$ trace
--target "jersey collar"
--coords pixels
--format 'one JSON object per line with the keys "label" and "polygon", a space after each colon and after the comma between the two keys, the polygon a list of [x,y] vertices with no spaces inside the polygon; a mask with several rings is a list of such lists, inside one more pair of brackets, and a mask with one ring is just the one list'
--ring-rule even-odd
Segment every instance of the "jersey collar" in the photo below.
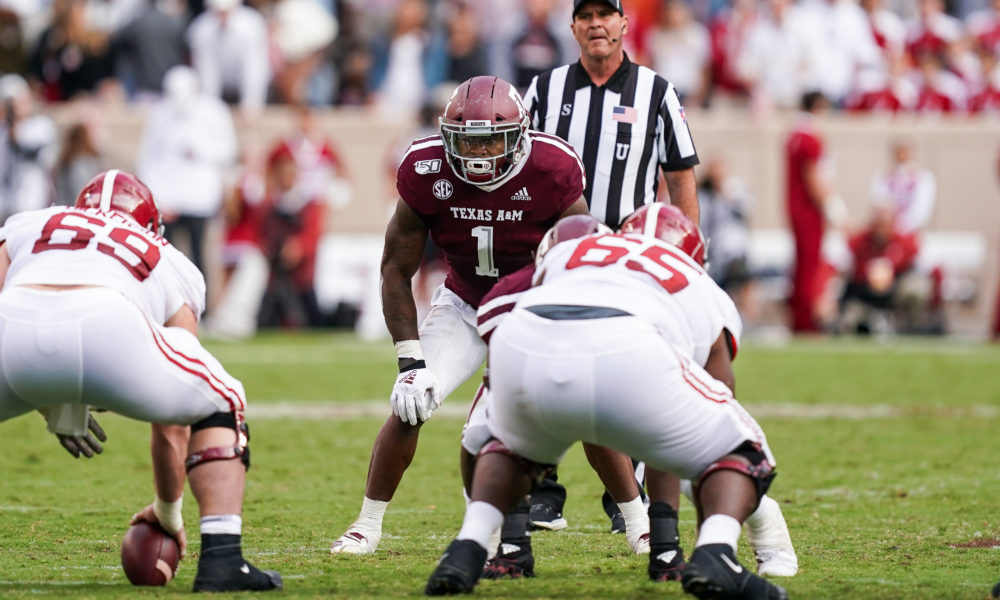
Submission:
{"label": "jersey collar", "polygon": [[601,87],[616,93],[622,93],[631,66],[631,62],[626,52],[624,54],[622,63],[604,86],[595,86],[589,75],[583,67],[579,59],[575,65],[575,74],[574,78],[577,89],[590,86]]}

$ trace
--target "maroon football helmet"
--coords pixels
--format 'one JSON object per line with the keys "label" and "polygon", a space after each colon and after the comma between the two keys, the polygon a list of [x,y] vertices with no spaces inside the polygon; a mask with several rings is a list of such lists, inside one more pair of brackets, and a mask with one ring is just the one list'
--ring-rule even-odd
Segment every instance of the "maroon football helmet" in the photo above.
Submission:
{"label": "maroon football helmet", "polygon": [[74,206],[78,208],[99,208],[106,211],[112,210],[130,217],[145,228],[161,236],[163,229],[161,214],[149,188],[134,175],[120,170],[112,169],[101,173],[90,180],[78,194]]}
{"label": "maroon football helmet", "polygon": [[707,244],[699,228],[677,207],[660,202],[655,202],[641,207],[626,218],[619,229],[619,233],[634,233],[655,237],[663,241],[676,246],[690,256],[700,265],[705,265]]}
{"label": "maroon football helmet", "polygon": [[598,219],[588,214],[578,214],[562,218],[546,232],[537,248],[535,256],[536,265],[540,264],[543,257],[552,247],[561,242],[594,234],[613,233],[613,230]]}
{"label": "maroon football helmet", "polygon": [[503,79],[491,76],[478,76],[466,81],[457,87],[439,120],[447,160],[458,178],[474,185],[488,185],[506,176],[523,157],[526,143],[525,134],[529,125],[528,114],[516,89]]}

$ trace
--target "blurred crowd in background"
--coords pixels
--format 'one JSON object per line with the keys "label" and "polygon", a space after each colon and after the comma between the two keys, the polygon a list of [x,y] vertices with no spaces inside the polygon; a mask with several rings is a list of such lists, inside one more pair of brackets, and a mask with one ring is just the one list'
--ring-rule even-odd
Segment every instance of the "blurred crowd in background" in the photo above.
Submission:
{"label": "blurred crowd in background", "polygon": [[[162,94],[165,72],[179,64],[192,64],[205,91],[237,105],[249,117],[267,103],[303,103],[315,106],[375,105],[392,112],[417,111],[437,84],[491,72],[524,89],[536,73],[576,59],[578,52],[570,33],[570,0],[245,0],[0,0],[0,3],[0,72],[22,74],[43,101],[61,101],[88,94],[139,101]],[[795,107],[803,91],[820,90],[841,110],[976,112],[1000,108],[1000,0],[626,0],[630,26],[624,42],[631,58],[656,70],[675,84],[686,104],[710,107],[722,103],[754,106],[756,111]]]}
{"label": "blurred crowd in background", "polygon": [[[350,323],[358,311],[334,316],[317,302],[314,284],[318,247],[327,214],[350,202],[353,184],[332,140],[314,125],[314,110],[363,105],[383,116],[414,122],[413,137],[436,131],[436,118],[456,83],[480,74],[500,75],[523,91],[536,73],[576,60],[580,51],[571,34],[571,0],[245,0],[0,0],[0,99],[4,113],[0,133],[0,220],[17,211],[73,202],[78,189],[106,165],[99,130],[86,116],[60,130],[45,113],[47,103],[137,104],[147,109],[135,171],[153,190],[168,220],[167,234],[205,271],[207,253],[221,254],[222,276],[209,326],[234,337],[250,336],[258,326],[311,326]],[[684,104],[708,110],[742,110],[752,119],[799,109],[804,93],[820,91],[832,110],[895,113],[997,115],[1000,106],[1000,0],[624,0],[630,26],[624,42],[629,58],[656,70],[675,85]],[[925,227],[936,196],[933,174],[920,166],[911,146],[900,140],[892,147],[892,169],[872,182],[872,221],[849,232],[849,260],[839,266],[842,283],[819,312],[826,331],[912,330],[923,333],[940,331],[940,273],[917,260],[920,230]],[[758,310],[746,261],[750,199],[742,182],[727,174],[723,157],[703,157],[700,186],[703,226],[711,240],[711,274],[735,296],[751,320]],[[246,135],[271,103],[295,107],[295,125],[270,148],[246,143]],[[221,217],[225,224],[222,248],[205,248],[210,224]],[[389,150],[385,172],[390,179],[408,139]],[[437,282],[431,254],[420,285],[429,289]],[[898,305],[910,311],[887,322],[886,315]],[[913,297],[920,298],[922,318],[915,317]]]}

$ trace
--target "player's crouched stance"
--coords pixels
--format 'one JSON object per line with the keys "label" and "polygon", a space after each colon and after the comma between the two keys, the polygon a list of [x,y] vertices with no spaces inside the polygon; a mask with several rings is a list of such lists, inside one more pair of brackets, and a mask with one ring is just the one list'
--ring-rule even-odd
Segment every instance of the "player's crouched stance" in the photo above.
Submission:
{"label": "player's crouched stance", "polygon": [[155,500],[131,519],[158,523],[177,540],[182,556],[187,546],[181,511],[185,475],[200,506],[201,546],[194,591],[234,591],[280,589],[283,583],[278,572],[258,570],[241,556],[241,517],[245,475],[249,463],[249,433],[243,417],[246,405],[243,387],[197,341],[197,317],[204,309],[206,283],[193,264],[160,236],[161,216],[149,189],[132,174],[111,170],[96,176],[79,194],[74,207],[56,207],[13,215],[0,230],[0,360],[0,422],[38,409],[65,448],[75,456],[100,454],[106,435],[90,414],[90,406],[152,423],[151,449],[156,493]]}
{"label": "player's crouched stance", "polygon": [[[761,428],[732,396],[729,361],[735,350],[741,327],[735,308],[694,259],[699,247],[685,241],[691,232],[701,239],[696,227],[673,207],[656,204],[640,209],[642,220],[627,234],[599,234],[555,245],[545,256],[535,276],[536,286],[522,295],[513,311],[497,328],[489,341],[491,393],[487,421],[493,437],[480,451],[473,476],[471,500],[461,529],[425,585],[427,595],[470,593],[482,573],[489,537],[548,467],[558,464],[571,445],[579,440],[612,448],[695,483],[694,500],[699,516],[699,535],[680,580],[686,592],[707,600],[786,600],[785,590],[752,573],[737,561],[735,550],[743,521],[754,511],[774,477],[774,461]],[[652,527],[650,545],[657,544]]]}

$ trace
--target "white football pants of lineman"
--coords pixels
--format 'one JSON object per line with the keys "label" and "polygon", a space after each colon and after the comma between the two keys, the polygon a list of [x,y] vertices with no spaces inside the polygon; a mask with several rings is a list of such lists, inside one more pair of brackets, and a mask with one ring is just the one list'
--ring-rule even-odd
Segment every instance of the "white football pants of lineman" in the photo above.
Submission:
{"label": "white football pants of lineman", "polygon": [[728,388],[692,361],[678,354],[652,325],[634,317],[576,320],[549,320],[517,308],[493,333],[490,346],[490,390],[489,421],[491,432],[515,453],[542,464],[557,464],[575,441],[583,441],[613,448],[661,470],[671,471],[683,478],[696,480],[702,471],[746,441],[759,442],[770,463],[775,465],[760,427],[734,399]]}
{"label": "white football pants of lineman", "polygon": [[142,421],[166,424],[193,424],[217,412],[245,411],[245,395],[241,382],[230,376],[189,331],[176,327],[163,327],[148,321],[138,307],[120,293],[110,288],[89,288],[61,291],[44,291],[14,285],[0,293],[0,422],[36,409],[63,404],[80,404],[101,408]]}
{"label": "white football pants of lineman", "polygon": [[437,288],[432,296],[430,310],[419,327],[420,344],[426,364],[439,382],[442,401],[481,367],[486,357],[486,346],[477,333],[476,309],[465,302],[450,290],[442,285]]}

